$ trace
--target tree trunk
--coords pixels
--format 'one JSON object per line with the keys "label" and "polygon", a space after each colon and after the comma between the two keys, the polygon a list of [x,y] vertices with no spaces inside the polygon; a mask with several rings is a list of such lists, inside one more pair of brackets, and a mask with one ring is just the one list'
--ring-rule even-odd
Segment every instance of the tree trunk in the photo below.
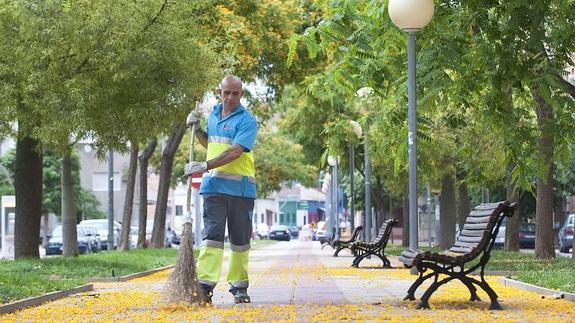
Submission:
{"label": "tree trunk", "polygon": [[547,259],[555,257],[553,228],[553,154],[554,148],[553,117],[553,109],[543,98],[539,93],[539,85],[531,85],[531,92],[537,104],[537,121],[539,130],[538,149],[544,170],[543,175],[537,178],[537,194],[536,217],[536,228],[535,257],[539,259]]}
{"label": "tree trunk", "polygon": [[156,208],[154,218],[154,224],[150,246],[154,248],[162,248],[164,245],[167,205],[170,185],[170,179],[173,165],[174,155],[182,139],[186,129],[186,125],[174,125],[167,144],[167,145],[162,153],[162,159],[160,169],[159,183]]}
{"label": "tree trunk", "polygon": [[403,199],[403,210],[402,215],[403,219],[402,232],[402,246],[405,247],[409,247],[409,213],[408,211],[409,207],[409,203],[408,198],[404,196]]}
{"label": "tree trunk", "polygon": [[149,160],[153,154],[157,145],[157,140],[153,139],[138,158],[140,163],[139,168],[140,174],[139,172],[140,179],[139,183],[140,187],[139,196],[139,224],[138,237],[137,248],[142,248],[146,247],[146,232],[147,210],[147,177],[148,179],[147,169],[149,164]]}
{"label": "tree trunk", "polygon": [[[513,216],[506,218],[506,227],[504,247],[504,251],[519,251],[519,241],[518,232],[520,220],[519,209],[515,208]],[[518,201],[518,195],[511,180],[511,174],[509,170],[506,177],[506,199],[512,203]]]}
{"label": "tree trunk", "polygon": [[77,218],[75,210],[72,175],[71,172],[71,150],[67,149],[62,155],[61,176],[61,187],[62,191],[61,200],[62,223],[63,237],[63,249],[62,254],[64,257],[77,256],[78,254],[77,237]]}
{"label": "tree trunk", "polygon": [[457,202],[458,206],[457,209],[459,227],[461,231],[471,210],[470,202],[467,183],[465,179],[465,174],[461,172],[458,175],[458,179],[460,182],[458,186],[458,193]]}
{"label": "tree trunk", "polygon": [[16,201],[15,214],[14,255],[16,259],[27,257],[39,258],[39,242],[41,218],[43,169],[42,160],[42,154],[39,150],[39,142],[29,137],[19,137],[16,146],[15,179],[15,203]]}
{"label": "tree trunk", "polygon": [[442,178],[441,196],[440,205],[440,235],[439,244],[441,248],[446,249],[452,247],[455,241],[456,206],[455,189],[454,177],[450,174],[445,174]]}
{"label": "tree trunk", "polygon": [[135,182],[137,170],[138,156],[139,148],[137,143],[131,142],[131,148],[129,168],[129,172],[127,182],[123,218],[122,223],[122,227],[120,235],[119,250],[122,251],[126,251],[130,249],[130,237],[132,216],[133,208],[134,194]]}

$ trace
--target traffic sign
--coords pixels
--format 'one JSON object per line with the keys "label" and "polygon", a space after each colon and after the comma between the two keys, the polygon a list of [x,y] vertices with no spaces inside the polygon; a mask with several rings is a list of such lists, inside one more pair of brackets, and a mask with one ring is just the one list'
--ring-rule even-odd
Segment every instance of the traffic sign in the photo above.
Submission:
{"label": "traffic sign", "polygon": [[198,189],[199,189],[202,182],[202,177],[203,173],[196,173],[191,175],[191,184],[193,188]]}

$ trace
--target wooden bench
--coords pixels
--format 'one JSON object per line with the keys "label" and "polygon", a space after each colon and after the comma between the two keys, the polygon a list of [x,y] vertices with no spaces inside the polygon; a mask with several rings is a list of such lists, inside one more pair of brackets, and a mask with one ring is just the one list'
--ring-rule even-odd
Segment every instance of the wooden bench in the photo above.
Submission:
{"label": "wooden bench", "polygon": [[[484,278],[484,271],[490,257],[490,253],[501,224],[505,216],[511,217],[518,203],[502,202],[478,205],[468,216],[462,230],[453,247],[440,253],[428,251],[424,252],[407,250],[403,252],[399,259],[407,268],[416,267],[420,275],[410,287],[404,300],[415,300],[415,290],[426,280],[433,277],[433,281],[423,295],[417,307],[419,309],[429,309],[429,298],[439,287],[457,278],[469,289],[471,301],[479,301],[474,284],[480,287],[489,295],[491,302],[490,310],[503,309],[497,300],[497,295]],[[480,268],[480,280],[470,276],[473,272]],[[440,274],[447,276],[440,279]]]}
{"label": "wooden bench", "polygon": [[329,246],[335,249],[334,245],[333,244],[335,236],[333,234],[332,236],[325,238],[327,237],[323,237],[319,239],[321,245],[321,249],[322,249],[326,246]]}
{"label": "wooden bench", "polygon": [[346,248],[350,248],[350,245],[356,241],[360,233],[363,229],[363,225],[362,227],[361,225],[356,227],[352,233],[351,237],[347,240],[335,240],[331,245],[335,248],[334,257],[337,257],[340,251]]}
{"label": "wooden bench", "polygon": [[361,261],[367,257],[374,255],[378,257],[382,260],[384,268],[391,268],[391,264],[389,260],[385,255],[385,249],[393,228],[399,221],[395,219],[389,219],[384,222],[381,227],[377,236],[374,241],[370,243],[362,241],[357,241],[351,244],[349,248],[351,249],[352,253],[356,255],[355,259],[353,260],[352,267],[358,268]]}

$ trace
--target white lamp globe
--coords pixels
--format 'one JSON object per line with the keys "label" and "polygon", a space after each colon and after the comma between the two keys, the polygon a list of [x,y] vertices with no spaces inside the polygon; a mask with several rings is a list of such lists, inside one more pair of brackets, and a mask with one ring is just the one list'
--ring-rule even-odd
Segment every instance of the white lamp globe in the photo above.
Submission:
{"label": "white lamp globe", "polygon": [[333,167],[334,166],[336,165],[336,158],[333,156],[329,155],[327,159],[328,164]]}
{"label": "white lamp globe", "polygon": [[354,121],[355,120],[350,120],[350,124],[352,128],[353,133],[358,137],[356,138],[360,138],[362,134],[362,129],[358,122]]}
{"label": "white lamp globe", "polygon": [[433,0],[390,0],[388,6],[389,15],[393,23],[399,28],[405,31],[416,31],[426,26],[432,19],[434,12],[434,4]]}
{"label": "white lamp globe", "polygon": [[370,97],[373,93],[374,92],[373,88],[369,87],[363,87],[356,91],[357,96],[361,98],[362,99],[366,99]]}

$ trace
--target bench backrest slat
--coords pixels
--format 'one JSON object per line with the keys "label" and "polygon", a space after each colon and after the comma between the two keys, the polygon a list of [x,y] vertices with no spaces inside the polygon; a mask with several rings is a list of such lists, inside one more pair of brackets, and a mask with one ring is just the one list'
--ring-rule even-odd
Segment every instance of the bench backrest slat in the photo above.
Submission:
{"label": "bench backrest slat", "polygon": [[466,229],[471,230],[485,230],[488,226],[489,223],[465,223],[463,229],[466,230]]}
{"label": "bench backrest slat", "polygon": [[485,230],[475,230],[465,229],[461,232],[461,236],[474,236],[483,237],[484,231]]}
{"label": "bench backrest slat", "polygon": [[356,227],[355,227],[350,238],[347,242],[349,243],[354,242],[356,241],[360,233],[363,229],[363,227],[364,226],[360,225]]}
{"label": "bench backrest slat", "polygon": [[485,216],[481,217],[469,217],[466,219],[466,223],[486,223],[490,222],[491,218],[491,216]]}
{"label": "bench backrest slat", "polygon": [[470,243],[479,243],[484,238],[481,236],[463,236],[463,235],[459,237],[459,241]]}
{"label": "bench backrest slat", "polygon": [[479,242],[474,242],[470,243],[461,241],[456,241],[454,245],[456,247],[463,247],[473,249],[471,248],[476,248],[479,244]]}
{"label": "bench backrest slat", "polygon": [[379,230],[378,236],[370,243],[366,243],[367,245],[376,246],[380,246],[384,248],[386,247],[388,239],[391,234],[393,226],[397,224],[399,220],[393,219],[388,219],[383,223]]}
{"label": "bench backrest slat", "polygon": [[500,203],[481,204],[474,209],[466,219],[462,231],[454,245],[449,251],[457,253],[462,253],[462,261],[466,262],[474,258],[483,252],[490,252],[495,237],[496,231],[499,227],[503,217],[510,216],[515,205],[511,206],[509,202],[498,202]]}
{"label": "bench backrest slat", "polygon": [[456,246],[449,248],[449,251],[456,253],[466,254],[467,253],[471,252],[471,249],[466,247],[454,247]]}

